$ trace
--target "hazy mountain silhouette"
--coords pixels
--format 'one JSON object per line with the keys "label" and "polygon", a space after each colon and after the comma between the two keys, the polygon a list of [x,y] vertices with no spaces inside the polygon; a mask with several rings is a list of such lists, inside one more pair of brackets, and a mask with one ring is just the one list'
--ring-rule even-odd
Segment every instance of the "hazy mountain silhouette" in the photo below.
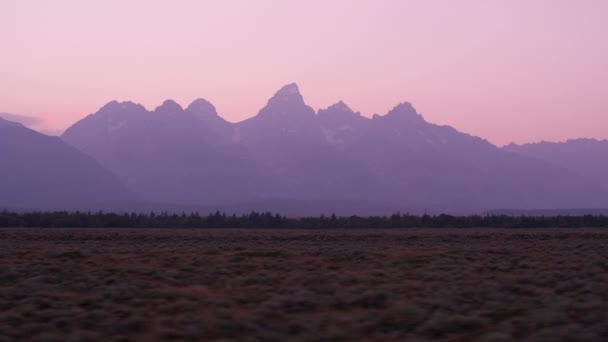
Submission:
{"label": "hazy mountain silhouette", "polygon": [[512,152],[550,162],[575,172],[590,180],[602,185],[604,188],[608,189],[608,140],[584,139],[574,139],[563,142],[544,142],[520,145],[512,144],[505,146],[504,149]]}
{"label": "hazy mountain silhouette", "polygon": [[137,104],[112,102],[70,127],[62,136],[66,141],[92,156],[116,174],[133,190],[151,202],[194,204],[227,208],[257,208],[261,202],[270,210],[293,205],[288,212],[297,213],[299,208],[308,208],[305,214],[336,211],[345,214],[391,213],[397,210],[415,212],[468,212],[502,208],[543,209],[608,207],[607,192],[592,181],[557,165],[501,149],[482,139],[459,132],[452,127],[429,124],[408,102],[400,104],[383,116],[375,115],[371,119],[354,112],[342,101],[317,113],[305,103],[296,84],[289,84],[279,90],[256,116],[233,125],[223,120],[208,101],[198,99],[184,110],[170,99],[151,112]]}
{"label": "hazy mountain silhouette", "polygon": [[232,128],[230,124],[218,116],[214,107],[207,101],[200,99],[195,101],[185,110],[169,99],[150,113],[143,106],[128,102],[122,103],[110,102],[97,112],[80,121],[68,129],[62,136],[65,140],[92,156],[119,176],[125,184],[148,200],[165,203],[190,204],[206,204],[212,201],[224,203],[245,195],[248,191],[247,166],[241,159],[244,154],[231,141]]}
{"label": "hazy mountain silhouette", "polygon": [[18,123],[0,119],[0,178],[0,207],[16,209],[34,208],[47,209],[70,209],[105,205],[109,203],[120,203],[136,201],[136,197],[121,184],[119,180],[90,157],[67,144],[58,137],[49,137],[29,129]]}

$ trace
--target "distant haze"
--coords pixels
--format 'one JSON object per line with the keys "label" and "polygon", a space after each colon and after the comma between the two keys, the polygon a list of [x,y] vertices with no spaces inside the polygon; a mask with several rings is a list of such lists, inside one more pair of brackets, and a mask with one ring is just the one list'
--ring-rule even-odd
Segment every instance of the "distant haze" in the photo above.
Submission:
{"label": "distant haze", "polygon": [[0,62],[0,111],[43,119],[45,130],[64,129],[111,100],[131,100],[153,110],[168,97],[185,106],[200,97],[210,100],[225,119],[236,123],[253,116],[265,103],[267,95],[288,82],[298,82],[312,108],[325,108],[341,99],[365,116],[388,112],[397,102],[410,101],[431,122],[450,125],[500,145],[544,140],[555,141],[571,138],[608,138],[608,101],[604,93],[608,79],[608,21],[608,0],[576,1],[547,0],[482,1],[321,0],[301,1],[242,0],[190,1],[34,1],[1,1],[0,6],[0,41],[3,47]]}

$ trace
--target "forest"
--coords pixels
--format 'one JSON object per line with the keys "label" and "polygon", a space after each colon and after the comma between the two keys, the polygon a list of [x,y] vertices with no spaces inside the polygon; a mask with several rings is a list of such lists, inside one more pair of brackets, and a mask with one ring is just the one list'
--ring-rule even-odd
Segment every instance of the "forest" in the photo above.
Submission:
{"label": "forest", "polygon": [[151,212],[147,214],[137,213],[81,212],[58,211],[54,212],[26,212],[22,213],[5,211],[0,211],[0,227],[5,228],[13,227],[18,228],[36,227],[41,228],[235,228],[322,229],[359,228],[363,229],[386,228],[603,228],[608,227],[608,215],[565,215],[545,216],[483,215],[456,216],[443,214],[437,215],[415,215],[398,213],[388,216],[375,216],[367,217],[357,216],[339,217],[334,214],[329,216],[321,215],[317,217],[288,217],[268,212],[261,213],[255,212],[244,215],[229,215],[218,211],[204,216],[197,212],[176,214]]}

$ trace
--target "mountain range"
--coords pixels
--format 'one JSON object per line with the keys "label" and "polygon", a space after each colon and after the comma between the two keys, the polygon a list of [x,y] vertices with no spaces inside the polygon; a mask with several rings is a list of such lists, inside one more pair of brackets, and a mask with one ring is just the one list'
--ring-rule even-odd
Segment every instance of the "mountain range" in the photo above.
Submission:
{"label": "mountain range", "polygon": [[[201,98],[184,108],[170,99],[152,111],[132,102],[111,102],[67,129],[61,138],[47,144],[73,145],[72,152],[91,162],[95,161],[96,170],[110,170],[99,177],[120,181],[119,185],[104,186],[104,191],[121,195],[112,205],[136,201],[154,206],[163,203],[174,208],[196,208],[234,212],[257,210],[277,211],[290,215],[315,215],[319,213],[349,215],[389,214],[397,211],[415,213],[468,213],[499,209],[546,210],[581,208],[608,208],[608,179],[604,174],[607,169],[608,143],[590,140],[576,141],[552,145],[511,145],[500,148],[483,139],[460,132],[451,127],[429,123],[407,102],[397,105],[385,115],[363,116],[341,101],[317,112],[306,104],[296,84],[289,84],[280,89],[254,117],[233,124],[220,117],[212,104]],[[93,172],[58,158],[53,165],[61,165],[81,176]],[[20,177],[19,170],[32,167],[15,160],[14,177]],[[55,158],[51,152],[43,152],[47,159]],[[13,146],[21,146],[22,142],[15,141]],[[14,147],[14,154],[23,149]]]}

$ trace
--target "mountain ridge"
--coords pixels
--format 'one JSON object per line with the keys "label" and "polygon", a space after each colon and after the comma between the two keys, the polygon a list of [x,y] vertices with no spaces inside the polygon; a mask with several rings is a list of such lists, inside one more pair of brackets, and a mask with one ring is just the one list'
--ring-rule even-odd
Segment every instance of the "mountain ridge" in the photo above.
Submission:
{"label": "mountain ridge", "polygon": [[518,145],[516,144],[509,144],[501,149],[551,163],[558,166],[568,169],[581,175],[588,179],[597,183],[605,188],[608,188],[608,140],[604,140],[584,138],[570,139],[560,142],[542,142]]}
{"label": "mountain ridge", "polygon": [[[240,203],[273,203],[275,207],[285,209],[280,203],[323,203],[327,211],[353,212],[365,207],[395,211],[469,213],[503,208],[544,209],[608,207],[606,200],[608,191],[592,181],[558,165],[497,147],[484,139],[461,132],[450,126],[428,123],[410,102],[400,102],[386,114],[369,118],[354,112],[343,100],[316,112],[306,104],[296,83],[279,88],[256,115],[234,124],[222,119],[210,102],[199,99],[184,108],[169,99],[152,112],[132,102],[111,102],[66,130],[63,139],[93,157],[117,175],[130,189],[150,202],[164,202],[233,208]],[[197,110],[203,115],[187,115]],[[319,206],[300,204],[311,208]]]}

